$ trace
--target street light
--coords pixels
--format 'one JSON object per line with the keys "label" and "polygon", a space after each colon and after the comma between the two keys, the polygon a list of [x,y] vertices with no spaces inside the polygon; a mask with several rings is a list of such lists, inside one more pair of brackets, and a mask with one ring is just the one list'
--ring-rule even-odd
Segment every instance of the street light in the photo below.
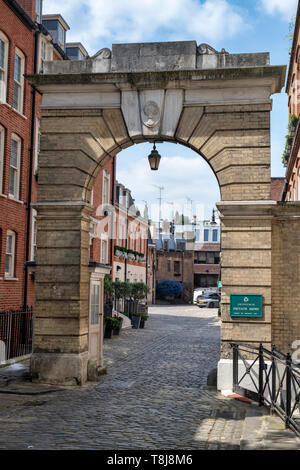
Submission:
{"label": "street light", "polygon": [[153,148],[153,149],[148,157],[149,162],[151,170],[158,170],[159,165],[161,157],[156,149],[155,142]]}

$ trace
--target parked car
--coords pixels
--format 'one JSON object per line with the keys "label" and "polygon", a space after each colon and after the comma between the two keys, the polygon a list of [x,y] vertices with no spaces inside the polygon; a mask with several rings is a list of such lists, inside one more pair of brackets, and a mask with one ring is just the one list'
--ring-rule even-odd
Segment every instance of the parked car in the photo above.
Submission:
{"label": "parked car", "polygon": [[219,308],[219,306],[220,298],[218,294],[214,293],[209,293],[211,294],[202,295],[198,296],[197,299],[197,304],[199,308],[205,308],[203,307],[210,308]]}
{"label": "parked car", "polygon": [[194,288],[193,299],[193,303],[196,304],[197,304],[197,298],[201,295],[203,294],[203,288],[196,288],[195,290]]}

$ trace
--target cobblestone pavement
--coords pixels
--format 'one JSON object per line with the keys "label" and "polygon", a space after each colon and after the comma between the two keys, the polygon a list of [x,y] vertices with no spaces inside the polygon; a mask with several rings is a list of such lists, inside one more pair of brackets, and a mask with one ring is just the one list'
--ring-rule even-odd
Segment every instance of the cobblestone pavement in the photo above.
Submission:
{"label": "cobblestone pavement", "polygon": [[168,449],[239,449],[246,407],[244,403],[226,398],[205,386],[208,373],[218,365],[220,327],[216,309],[201,309],[193,306],[156,306],[149,309],[150,316],[145,329],[122,331],[120,336],[104,341],[105,364],[109,372],[96,384],[90,384],[81,388],[69,389],[45,395],[33,396],[0,395],[0,449]]}

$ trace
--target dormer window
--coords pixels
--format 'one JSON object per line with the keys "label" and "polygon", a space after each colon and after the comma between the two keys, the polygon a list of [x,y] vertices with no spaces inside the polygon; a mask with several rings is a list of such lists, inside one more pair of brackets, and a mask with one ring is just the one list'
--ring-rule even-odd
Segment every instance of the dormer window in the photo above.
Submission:
{"label": "dormer window", "polygon": [[58,42],[61,47],[64,48],[64,32],[63,28],[59,25],[58,26]]}
{"label": "dormer window", "polygon": [[37,23],[41,23],[42,11],[42,0],[36,0],[35,15],[35,20]]}

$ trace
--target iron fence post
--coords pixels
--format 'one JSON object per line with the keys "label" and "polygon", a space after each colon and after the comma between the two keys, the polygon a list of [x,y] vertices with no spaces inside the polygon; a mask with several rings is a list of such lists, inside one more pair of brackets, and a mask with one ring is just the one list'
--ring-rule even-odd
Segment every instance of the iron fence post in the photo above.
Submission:
{"label": "iron fence post", "polygon": [[291,355],[289,352],[286,357],[286,421],[285,419],[286,428],[289,428],[290,421],[291,415],[291,401],[292,381],[291,367],[292,361]]}
{"label": "iron fence post", "polygon": [[271,413],[275,412],[274,411],[276,395],[276,369],[275,350],[275,345],[272,345],[272,366],[271,364],[272,369],[272,373],[271,398]]}
{"label": "iron fence post", "polygon": [[237,386],[238,386],[238,345],[234,343],[233,346],[233,391],[235,391]]}
{"label": "iron fence post", "polygon": [[260,344],[259,349],[259,404],[261,407],[264,403],[263,388],[263,379],[264,367],[263,350],[263,346],[264,345]]}

